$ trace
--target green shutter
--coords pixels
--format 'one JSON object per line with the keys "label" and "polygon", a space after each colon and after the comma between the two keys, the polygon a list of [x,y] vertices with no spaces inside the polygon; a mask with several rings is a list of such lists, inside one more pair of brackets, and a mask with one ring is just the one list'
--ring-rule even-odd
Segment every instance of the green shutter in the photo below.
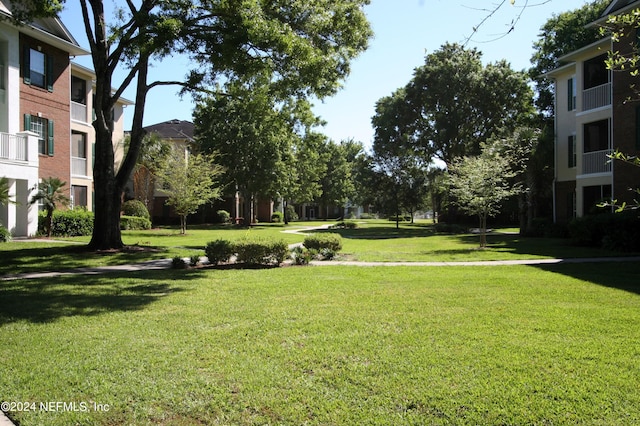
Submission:
{"label": "green shutter", "polygon": [[46,83],[47,89],[49,92],[53,92],[53,84],[54,80],[53,69],[53,59],[51,55],[45,55],[46,77]]}
{"label": "green shutter", "polygon": [[24,131],[31,131],[31,115],[27,114],[25,114],[24,117]]}
{"label": "green shutter", "polygon": [[96,146],[94,142],[92,145],[92,170],[95,165],[96,150]]}
{"label": "green shutter", "polygon": [[29,85],[31,84],[30,75],[30,48],[26,46],[24,47],[23,58],[23,75],[24,83]]}
{"label": "green shutter", "polygon": [[48,132],[47,136],[48,138],[47,143],[48,155],[53,157],[54,153],[54,124],[53,120],[49,120],[48,123]]}
{"label": "green shutter", "polygon": [[574,147],[573,140],[574,136],[569,136],[568,139],[568,167],[570,168],[575,167],[574,160],[573,162],[574,156]]}
{"label": "green shutter", "polygon": [[571,77],[567,82],[567,105],[568,111],[572,111],[573,89],[573,80]]}

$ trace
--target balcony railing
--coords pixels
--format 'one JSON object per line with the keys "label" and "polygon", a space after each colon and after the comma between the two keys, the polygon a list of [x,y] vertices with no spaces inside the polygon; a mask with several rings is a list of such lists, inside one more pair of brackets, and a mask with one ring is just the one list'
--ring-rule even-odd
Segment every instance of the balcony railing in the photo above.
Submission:
{"label": "balcony railing", "polygon": [[583,91],[583,111],[586,111],[602,107],[612,105],[611,92],[611,83],[605,83],[605,84],[587,89]]}
{"label": "balcony railing", "polygon": [[88,118],[87,113],[87,107],[86,105],[71,101],[71,119],[77,121],[83,122],[87,122]]}
{"label": "balcony railing", "polygon": [[79,176],[87,176],[87,158],[72,157],[72,164],[71,162],[72,171],[71,169],[72,175]]}
{"label": "balcony railing", "polygon": [[607,173],[612,171],[612,165],[610,159],[607,155],[611,155],[612,150],[608,149],[607,150],[603,150],[584,153],[583,158],[582,170],[584,174]]}
{"label": "balcony railing", "polygon": [[5,133],[0,133],[0,159],[4,159],[16,161],[29,161],[28,152],[27,137]]}

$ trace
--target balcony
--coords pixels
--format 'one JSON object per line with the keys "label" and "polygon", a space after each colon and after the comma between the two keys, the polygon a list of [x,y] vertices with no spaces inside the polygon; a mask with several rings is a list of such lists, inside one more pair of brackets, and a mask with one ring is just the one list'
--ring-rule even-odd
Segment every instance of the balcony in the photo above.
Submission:
{"label": "balcony", "polygon": [[590,174],[605,173],[610,173],[612,170],[612,164],[610,159],[608,156],[612,154],[611,148],[606,150],[594,151],[585,153],[583,154],[582,165],[582,170],[584,175]]}
{"label": "balcony", "polygon": [[612,104],[611,91],[611,83],[609,82],[604,84],[587,89],[583,91],[583,111],[587,111],[602,107],[608,106]]}
{"label": "balcony", "polygon": [[71,101],[71,118],[73,121],[77,121],[85,123],[87,122],[87,106],[83,104]]}
{"label": "balcony", "polygon": [[0,159],[25,162],[29,161],[28,144],[28,137],[21,135],[16,135],[4,133],[0,133]]}
{"label": "balcony", "polygon": [[88,175],[87,170],[87,158],[71,157],[71,174],[75,176],[80,176],[85,177]]}

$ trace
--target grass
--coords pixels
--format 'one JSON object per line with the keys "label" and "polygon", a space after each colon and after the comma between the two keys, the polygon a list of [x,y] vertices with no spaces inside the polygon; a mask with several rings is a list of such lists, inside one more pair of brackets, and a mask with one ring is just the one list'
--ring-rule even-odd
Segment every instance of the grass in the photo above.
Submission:
{"label": "grass", "polygon": [[[618,256],[622,253],[592,248],[569,246],[569,240],[520,237],[510,229],[506,232],[499,230],[488,237],[488,249],[478,250],[478,236],[470,234],[458,235],[437,235],[429,224],[403,224],[396,230],[394,222],[382,221],[362,221],[358,229],[333,229],[325,232],[337,232],[343,236],[342,257],[351,260],[378,262],[405,261],[409,262],[506,260],[576,257],[599,257]],[[194,227],[182,236],[177,229],[163,228],[146,231],[123,231],[123,242],[135,250],[119,253],[87,253],[78,245],[51,243],[32,243],[16,242],[0,244],[0,275],[30,272],[57,271],[75,268],[117,265],[178,256],[189,257],[196,254],[203,255],[206,243],[219,238],[233,240],[250,237],[283,239],[289,244],[303,242],[304,235],[283,232],[330,224],[330,222],[297,222],[287,227],[267,224],[250,228],[220,227]],[[89,242],[89,236],[65,239],[75,243]]]}
{"label": "grass", "polygon": [[225,270],[152,271],[124,276],[57,277],[46,281],[20,280],[0,283],[0,319],[1,399],[9,401],[59,401],[109,404],[107,412],[13,412],[9,415],[22,425],[195,424],[374,424],[640,424],[640,375],[636,374],[640,353],[640,287],[635,263],[620,264],[486,267],[288,268],[261,270]]}

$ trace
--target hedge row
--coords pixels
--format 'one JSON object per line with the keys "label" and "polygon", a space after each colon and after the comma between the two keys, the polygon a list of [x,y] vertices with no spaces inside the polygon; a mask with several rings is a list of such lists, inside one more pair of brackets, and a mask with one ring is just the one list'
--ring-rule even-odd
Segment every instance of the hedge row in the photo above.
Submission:
{"label": "hedge row", "polygon": [[[70,237],[91,235],[93,231],[94,213],[82,209],[76,209],[72,210],[57,210],[53,212],[52,235],[58,237]],[[120,220],[120,227],[124,230],[142,230],[151,228],[151,223],[149,218],[129,216],[122,216]],[[45,235],[46,219],[46,212],[41,211],[38,217],[38,234]]]}
{"label": "hedge row", "polygon": [[287,243],[282,240],[242,240],[233,242],[225,240],[216,240],[208,243],[205,248],[205,252],[211,264],[218,264],[229,261],[234,256],[236,256],[236,262],[254,265],[280,265],[287,257],[289,252]]}
{"label": "hedge row", "polygon": [[334,233],[314,233],[316,234],[311,234],[305,237],[303,245],[307,249],[320,251],[326,249],[336,252],[340,251],[342,247],[341,235]]}
{"label": "hedge row", "polygon": [[640,214],[636,209],[619,213],[609,213],[586,216],[575,219],[568,224],[569,235],[573,243],[577,245],[599,247],[610,250],[623,251],[640,251]]}

